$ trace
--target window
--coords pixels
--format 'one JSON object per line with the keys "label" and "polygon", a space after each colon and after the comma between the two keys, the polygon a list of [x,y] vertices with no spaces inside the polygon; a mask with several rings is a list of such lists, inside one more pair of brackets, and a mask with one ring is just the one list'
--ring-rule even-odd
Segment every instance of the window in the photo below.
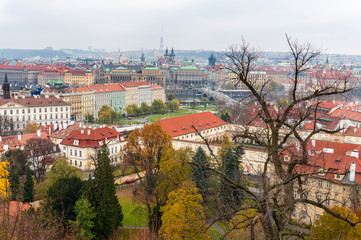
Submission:
{"label": "window", "polygon": [[45,108],[44,111],[47,112],[47,108]]}
{"label": "window", "polygon": [[7,110],[4,110],[4,115],[8,114],[7,113]]}
{"label": "window", "polygon": [[303,200],[304,199],[307,199],[308,197],[308,192],[304,192],[302,195]]}
{"label": "window", "polygon": [[79,166],[82,167],[82,163],[83,162],[79,161]]}
{"label": "window", "polygon": [[115,147],[115,153],[117,153],[117,147]]}
{"label": "window", "polygon": [[72,160],[70,160],[70,165],[72,165]]}
{"label": "window", "polygon": [[83,151],[79,150],[79,157],[82,157],[82,152]]}
{"label": "window", "polygon": [[67,147],[63,146],[63,150],[66,150],[66,148]]}
{"label": "window", "polygon": [[306,185],[308,185],[308,180],[307,176],[304,180],[303,184]]}
{"label": "window", "polygon": [[52,107],[50,107],[50,112],[52,112]]}
{"label": "window", "polygon": [[30,113],[30,109],[28,109],[28,113]]}
{"label": "window", "polygon": [[302,220],[303,219],[306,219],[307,216],[306,211],[302,210],[301,215]]}
{"label": "window", "polygon": [[22,113],[25,114],[25,109],[22,109]]}
{"label": "window", "polygon": [[10,110],[10,114],[13,114],[13,110]]}
{"label": "window", "polygon": [[70,156],[72,156],[72,149],[70,149]]}
{"label": "window", "polygon": [[58,110],[57,106],[55,109],[55,112],[59,111]]}
{"label": "window", "polygon": [[36,113],[36,108],[34,108],[33,111],[33,113]]}
{"label": "window", "polygon": [[39,109],[39,113],[41,113],[42,112],[40,107]]}
{"label": "window", "polygon": [[19,109],[17,109],[16,112],[16,114],[19,114]]}
{"label": "window", "polygon": [[331,188],[331,183],[327,181],[326,184],[326,188],[329,189]]}
{"label": "window", "polygon": [[77,166],[77,160],[75,160],[74,165],[75,166]]}
{"label": "window", "polygon": [[295,190],[293,191],[294,199],[298,198],[297,197],[297,190]]}
{"label": "window", "polygon": [[319,194],[317,194],[316,197],[318,203],[321,204],[322,200],[322,196]]}
{"label": "window", "polygon": [[320,187],[321,189],[322,185],[322,180],[319,180],[318,183],[318,187]]}
{"label": "window", "polygon": [[74,156],[77,156],[77,150],[74,150]]}
{"label": "window", "polygon": [[328,195],[325,200],[325,204],[328,206],[330,206],[330,199]]}

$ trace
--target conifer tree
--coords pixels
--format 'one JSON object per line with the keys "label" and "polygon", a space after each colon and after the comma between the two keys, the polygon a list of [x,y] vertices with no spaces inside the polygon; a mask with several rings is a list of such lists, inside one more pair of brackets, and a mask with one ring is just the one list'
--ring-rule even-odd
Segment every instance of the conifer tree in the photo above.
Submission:
{"label": "conifer tree", "polygon": [[94,180],[89,180],[88,194],[87,195],[89,201],[94,208],[95,209],[96,219],[94,219],[94,224],[93,233],[96,239],[106,239],[111,236],[113,232],[117,227],[121,226],[121,222],[123,218],[122,208],[119,204],[116,194],[115,187],[114,183],[113,170],[110,164],[109,152],[107,146],[103,145],[101,149],[98,151],[97,156],[95,163]]}
{"label": "conifer tree", "polygon": [[14,201],[16,201],[18,196],[20,184],[19,179],[19,175],[17,170],[15,170],[11,179],[10,190],[11,188],[11,199]]}
{"label": "conifer tree", "polygon": [[210,178],[210,162],[206,155],[204,151],[200,146],[197,150],[197,152],[193,155],[192,159],[193,161],[191,167],[192,165],[192,179],[198,188],[201,194],[204,201],[206,200],[207,193],[209,188]]}
{"label": "conifer tree", "polygon": [[31,172],[30,167],[28,167],[26,173],[26,182],[24,184],[24,197],[23,202],[32,202],[34,199],[33,191],[34,187],[34,183]]}
{"label": "conifer tree", "polygon": [[226,147],[222,155],[222,170],[224,175],[221,179],[221,187],[220,196],[226,210],[236,209],[240,206],[242,198],[242,194],[240,190],[236,187],[234,183],[239,184],[241,180],[241,176],[239,164],[239,154],[235,150],[230,147]]}

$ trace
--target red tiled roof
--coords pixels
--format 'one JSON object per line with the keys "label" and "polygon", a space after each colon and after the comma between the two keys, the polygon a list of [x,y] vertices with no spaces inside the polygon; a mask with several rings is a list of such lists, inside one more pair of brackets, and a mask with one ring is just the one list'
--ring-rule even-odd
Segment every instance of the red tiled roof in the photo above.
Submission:
{"label": "red tiled roof", "polygon": [[119,83],[122,87],[127,88],[137,87],[142,86],[146,86],[148,85],[149,87],[149,83],[145,81],[135,81],[131,82],[121,82]]}
{"label": "red tiled roof", "polygon": [[55,138],[64,139],[71,133],[76,130],[77,130],[81,129],[80,124],[81,123],[74,123],[74,124],[69,126],[65,129],[58,130],[49,135],[49,137]]}
{"label": "red tiled roof", "polygon": [[47,97],[40,95],[39,95],[35,98],[34,96],[30,97],[24,97],[26,98],[18,97],[16,100],[13,96],[11,99],[6,99],[0,98],[0,105],[3,105],[9,103],[16,103],[25,106],[35,107],[54,106],[70,106],[70,104],[60,99],[53,96],[49,96]]}
{"label": "red tiled roof", "polygon": [[151,84],[152,89],[164,89],[164,88],[160,86],[155,84]]}
{"label": "red tiled roof", "polygon": [[348,110],[344,108],[342,109],[337,109],[331,113],[330,112],[331,116],[342,117],[346,119],[352,120],[355,121],[361,122],[361,110],[355,110],[353,111],[349,109],[350,110]]}
{"label": "red tiled roof", "polygon": [[347,129],[344,134],[348,136],[354,136],[361,137],[361,128],[351,127],[347,128]]}
{"label": "red tiled roof", "polygon": [[20,141],[18,135],[2,137],[0,143],[0,147],[4,148],[4,145],[8,145],[8,148],[11,149],[16,149],[22,147],[20,146],[25,146],[27,141],[32,138],[43,138],[48,140],[51,141],[48,138],[48,134],[45,132],[41,132],[40,135],[40,137],[36,134],[38,133],[25,134],[19,136],[21,137]]}
{"label": "red tiled roof", "polygon": [[[121,141],[126,141],[125,139],[121,140],[121,137],[124,135],[108,127],[104,127],[102,128],[94,129],[88,128],[80,129],[72,131],[61,143],[61,144],[65,145],[85,148],[86,147],[96,148],[101,147],[101,144],[106,144],[111,140],[118,138]],[[78,144],[74,144],[74,140],[78,140],[79,142]]]}
{"label": "red tiled roof", "polygon": [[162,119],[156,122],[156,123],[160,124],[163,129],[170,135],[174,137],[187,134],[197,132],[191,127],[193,126],[199,131],[200,131],[228,124],[228,123],[222,120],[215,115],[210,112],[200,112],[202,113],[197,113],[189,115],[182,116],[165,119]]}

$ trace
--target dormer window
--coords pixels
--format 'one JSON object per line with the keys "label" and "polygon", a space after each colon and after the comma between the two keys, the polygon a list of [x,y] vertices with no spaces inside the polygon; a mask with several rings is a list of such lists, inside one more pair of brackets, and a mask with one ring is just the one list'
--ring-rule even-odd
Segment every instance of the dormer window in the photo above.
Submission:
{"label": "dormer window", "polygon": [[74,140],[73,144],[77,146],[79,145],[79,140]]}
{"label": "dormer window", "polygon": [[318,171],[318,175],[323,176],[325,175],[325,173],[324,169],[320,168]]}
{"label": "dormer window", "polygon": [[289,162],[290,160],[290,158],[287,154],[284,158],[285,163],[286,162]]}
{"label": "dormer window", "polygon": [[338,180],[342,180],[342,175],[338,174],[337,172],[335,175],[335,179]]}

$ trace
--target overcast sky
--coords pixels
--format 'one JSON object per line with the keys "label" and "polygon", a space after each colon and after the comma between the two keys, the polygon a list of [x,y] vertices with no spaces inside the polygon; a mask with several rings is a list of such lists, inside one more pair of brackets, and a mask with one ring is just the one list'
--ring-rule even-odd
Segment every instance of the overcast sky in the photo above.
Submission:
{"label": "overcast sky", "polygon": [[163,35],[165,46],[181,49],[226,50],[228,45],[240,42],[242,36],[254,46],[265,51],[286,51],[285,33],[302,41],[308,41],[321,48],[327,53],[361,54],[361,1],[357,0],[304,0],[300,1],[288,0],[97,0],[0,0],[0,48],[13,48],[42,49],[50,45],[53,49],[68,48],[88,49],[90,45],[94,49],[106,49],[110,51],[116,51],[119,47],[121,51],[159,48],[160,35]]}

